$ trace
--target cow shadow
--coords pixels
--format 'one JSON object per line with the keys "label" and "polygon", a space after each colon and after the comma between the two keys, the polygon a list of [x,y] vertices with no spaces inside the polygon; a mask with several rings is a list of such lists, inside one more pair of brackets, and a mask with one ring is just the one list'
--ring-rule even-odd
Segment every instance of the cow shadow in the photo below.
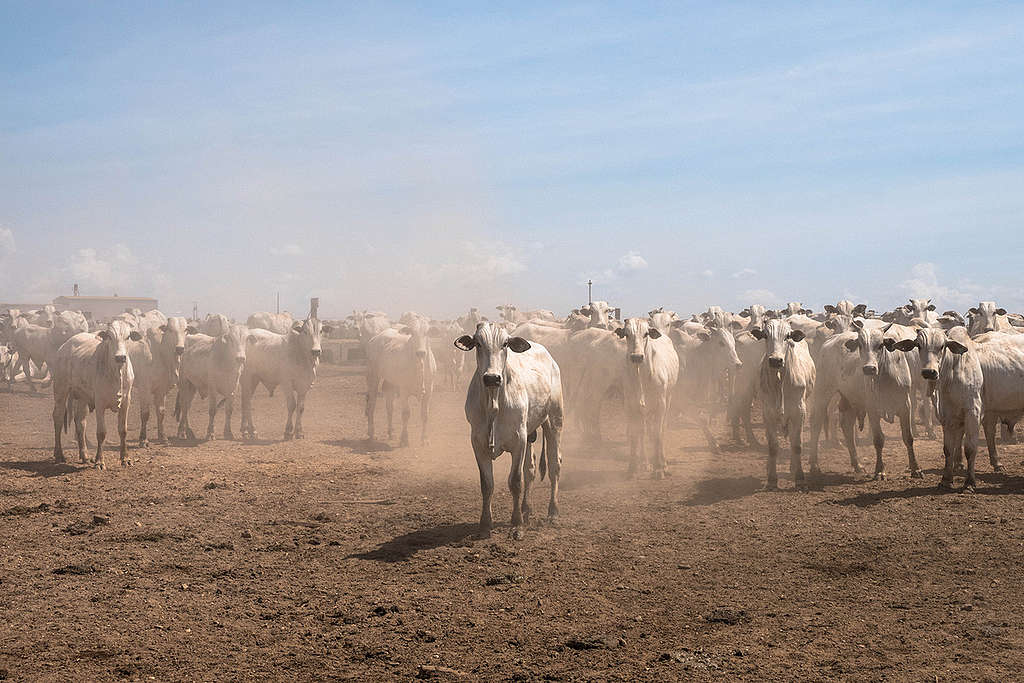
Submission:
{"label": "cow shadow", "polygon": [[[752,476],[744,476],[740,477],[714,477],[697,482],[695,494],[681,504],[687,506],[705,506],[750,496],[764,489],[764,484],[761,478]],[[786,476],[780,473],[780,480]]]}
{"label": "cow shadow", "polygon": [[86,470],[92,469],[93,465],[88,462],[75,465],[70,463],[57,463],[52,458],[48,460],[32,461],[0,461],[0,469],[22,471],[46,478],[71,474]]}
{"label": "cow shadow", "polygon": [[[960,493],[963,482],[962,476],[956,475],[954,490],[940,489],[937,480],[932,484],[925,486],[916,486],[904,489],[866,492],[848,498],[826,502],[830,504],[863,507],[869,507],[891,500],[954,495]],[[978,485],[973,495],[1018,495],[1024,492],[1024,477],[1008,475],[1000,472],[976,473]],[[941,477],[942,470],[934,471]]]}
{"label": "cow shadow", "polygon": [[373,453],[390,452],[395,450],[390,444],[380,441],[365,439],[342,439],[338,440],[324,440],[320,442],[321,444],[334,447],[347,448],[355,453],[364,455]]}
{"label": "cow shadow", "polygon": [[[633,477],[624,469],[619,470],[579,470],[563,471],[559,478],[559,488],[564,491],[568,491],[588,488],[599,487],[604,485],[622,483],[630,481]],[[543,482],[538,479],[534,483],[534,487],[543,486]]]}
{"label": "cow shadow", "polygon": [[347,559],[357,559],[391,563],[409,561],[417,552],[454,544],[464,540],[477,532],[479,526],[474,523],[458,523],[438,526],[413,532],[396,537],[367,552],[349,555]]}

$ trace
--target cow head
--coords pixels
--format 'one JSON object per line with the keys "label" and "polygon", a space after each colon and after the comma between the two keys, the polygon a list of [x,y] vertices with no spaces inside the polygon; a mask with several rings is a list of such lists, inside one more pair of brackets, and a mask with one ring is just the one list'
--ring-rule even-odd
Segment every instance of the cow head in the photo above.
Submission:
{"label": "cow head", "polygon": [[997,320],[997,316],[1006,315],[1006,310],[1002,308],[997,308],[994,302],[989,301],[987,302],[980,302],[977,307],[969,308],[969,329],[972,335],[995,331],[998,329]]}
{"label": "cow head", "polygon": [[318,363],[322,351],[321,340],[322,334],[331,334],[332,326],[323,324],[318,318],[308,318],[304,320],[294,322],[289,333],[292,343],[297,345],[299,354],[302,358],[311,360],[314,364]]}
{"label": "cow head", "polygon": [[229,364],[236,364],[239,369],[246,361],[246,344],[249,331],[246,326],[238,324],[228,324],[227,331],[215,337],[214,352],[225,367]]}
{"label": "cow head", "polygon": [[712,350],[712,357],[716,366],[727,367],[741,367],[742,363],[736,351],[735,344],[735,337],[726,327],[717,326],[715,327],[707,327],[697,332],[697,336],[704,345],[709,345]]}
{"label": "cow head", "polygon": [[521,353],[531,348],[530,343],[521,337],[509,337],[504,328],[489,322],[482,322],[477,325],[474,335],[464,335],[455,340],[455,346],[465,352],[476,348],[477,372],[486,391],[492,408],[497,409],[497,393],[505,380],[505,370],[508,352]]}
{"label": "cow head", "polygon": [[753,336],[764,341],[766,349],[766,358],[771,368],[780,370],[784,367],[786,355],[789,348],[805,339],[805,334],[800,330],[793,330],[789,323],[783,319],[767,321],[763,329],[750,330]]}
{"label": "cow head", "polygon": [[128,357],[127,340],[140,341],[143,336],[138,332],[131,329],[130,325],[121,320],[113,320],[107,326],[96,333],[97,338],[101,340],[101,346],[106,357],[113,360],[119,366],[126,363]]}
{"label": "cow head", "polygon": [[740,316],[748,319],[747,328],[749,330],[764,328],[768,312],[764,306],[759,304],[753,304],[739,313]]}
{"label": "cow head", "polygon": [[798,302],[789,302],[786,306],[784,313],[784,315],[789,316],[800,314],[809,315],[813,312],[811,309],[803,307],[802,303]]}
{"label": "cow head", "polygon": [[838,334],[849,331],[853,328],[853,322],[854,318],[848,315],[837,314],[831,317],[824,322],[823,325],[834,333]]}
{"label": "cow head", "polygon": [[879,370],[879,360],[883,351],[890,352],[898,351],[905,352],[916,347],[916,340],[905,339],[898,341],[892,338],[884,338],[884,334],[889,328],[882,330],[866,327],[861,319],[854,319],[853,324],[857,337],[843,343],[849,351],[859,351],[862,364],[862,371],[865,376],[872,377],[877,377]]}
{"label": "cow head", "polygon": [[630,362],[638,365],[643,363],[647,351],[648,339],[659,339],[663,334],[656,328],[651,326],[647,319],[637,318],[629,318],[624,323],[623,327],[616,329],[615,334],[626,341],[627,356]]}

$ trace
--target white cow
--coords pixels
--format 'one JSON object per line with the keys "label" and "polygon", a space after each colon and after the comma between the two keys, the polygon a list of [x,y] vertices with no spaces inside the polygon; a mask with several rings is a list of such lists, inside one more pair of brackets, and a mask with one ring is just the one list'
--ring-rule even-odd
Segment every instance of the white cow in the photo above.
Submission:
{"label": "white cow", "polygon": [[645,435],[653,451],[653,477],[663,478],[667,471],[663,441],[666,422],[679,371],[679,359],[670,337],[651,325],[647,319],[629,317],[615,333],[625,341],[626,351],[621,370],[625,406],[628,420],[627,429],[630,451],[629,473],[636,474],[641,465],[646,469],[648,462],[644,441]]}
{"label": "white cow", "polygon": [[264,329],[251,329],[246,338],[246,362],[240,378],[242,410],[241,434],[243,438],[256,439],[257,435],[253,418],[252,397],[257,386],[262,383],[272,395],[277,386],[282,386],[285,393],[288,415],[283,439],[302,439],[304,435],[302,423],[306,397],[316,378],[316,372],[321,354],[321,337],[325,334],[329,335],[332,329],[314,317],[293,322],[293,327],[285,334],[278,334]]}
{"label": "white cow", "polygon": [[[135,375],[134,394],[140,406],[140,419],[139,447],[148,446],[147,428],[152,408],[156,407],[157,421],[157,443],[166,443],[164,424],[166,395],[178,384],[182,356],[184,352],[186,336],[199,332],[196,328],[188,325],[184,317],[164,318],[164,323],[144,330],[141,341],[131,341],[127,344]],[[159,318],[153,315],[148,322],[156,322]]]}
{"label": "white cow", "polygon": [[673,411],[696,420],[711,451],[720,452],[719,444],[709,428],[712,410],[711,391],[716,388],[725,371],[740,371],[744,364],[737,354],[735,339],[729,328],[723,326],[699,327],[695,336],[685,332],[688,322],[676,320],[671,336],[680,360],[680,373],[672,403]]}
{"label": "white cow", "polygon": [[208,314],[206,318],[200,326],[200,330],[202,334],[213,337],[217,337],[226,334],[230,331],[232,324],[228,318],[222,314],[217,313],[215,314]]}
{"label": "white cow", "polygon": [[54,395],[53,423],[54,427],[54,457],[56,462],[65,462],[61,441],[61,432],[67,430],[68,423],[74,419],[80,460],[86,462],[84,417],[88,411],[96,411],[96,453],[94,463],[96,468],[104,469],[103,448],[106,432],[104,415],[107,409],[118,413],[117,425],[120,442],[120,458],[122,467],[129,464],[126,441],[127,433],[127,418],[134,375],[126,344],[128,340],[138,341],[142,336],[121,321],[113,321],[105,329],[95,333],[85,332],[74,335],[59,347],[52,364]]}
{"label": "white cow", "polygon": [[400,439],[400,446],[409,446],[408,424],[410,414],[409,399],[413,395],[419,399],[422,426],[421,443],[427,443],[429,408],[436,370],[436,361],[430,347],[427,322],[421,319],[415,319],[399,330],[389,328],[373,337],[367,344],[367,356],[368,360],[366,413],[368,426],[368,435],[371,442],[375,437],[375,412],[377,397],[383,383],[388,422],[388,438],[393,438],[393,413],[394,399],[398,398],[402,408],[402,431]]}
{"label": "white cow", "polygon": [[512,460],[508,483],[513,500],[511,536],[516,539],[523,538],[523,527],[530,520],[529,492],[536,475],[532,444],[536,440],[538,428],[543,428],[540,467],[541,480],[548,474],[551,484],[548,517],[553,520],[558,516],[557,494],[561,464],[560,435],[563,424],[563,408],[559,367],[543,347],[518,337],[509,337],[504,329],[492,323],[481,322],[472,336],[465,335],[454,341],[457,347],[466,351],[476,349],[476,369],[467,391],[465,414],[471,428],[471,441],[480,475],[482,504],[479,532],[482,537],[489,536],[492,524],[491,501],[494,489],[493,461],[504,452],[510,452]]}
{"label": "white cow", "polygon": [[175,416],[178,420],[178,438],[196,439],[189,423],[189,409],[196,393],[208,400],[209,423],[205,438],[214,439],[214,419],[220,405],[225,405],[224,439],[233,439],[231,425],[234,397],[238,388],[240,376],[246,361],[246,341],[250,330],[241,325],[229,325],[227,331],[217,336],[202,334],[188,335],[182,357],[175,411]]}
{"label": "white cow", "polygon": [[279,334],[288,334],[295,322],[292,315],[288,312],[280,313],[272,313],[264,311],[252,313],[248,318],[246,325],[251,329],[264,329]]}
{"label": "white cow", "polygon": [[[797,488],[804,485],[804,475],[801,459],[801,434],[806,415],[806,395],[813,390],[816,372],[803,332],[792,329],[786,320],[769,320],[763,328],[751,330],[751,334],[764,341],[765,353],[760,365],[760,376],[759,387],[769,454],[767,465],[767,488],[774,489],[778,488],[777,471],[778,439],[780,428],[784,428],[790,443],[791,457],[790,470]],[[817,469],[817,462],[812,462],[812,475]]]}
{"label": "white cow", "polygon": [[1017,333],[1021,330],[1011,325],[1007,317],[1007,311],[1003,308],[997,308],[995,303],[990,301],[979,303],[977,307],[972,307],[969,311],[967,328],[972,337],[989,332],[998,332]]}

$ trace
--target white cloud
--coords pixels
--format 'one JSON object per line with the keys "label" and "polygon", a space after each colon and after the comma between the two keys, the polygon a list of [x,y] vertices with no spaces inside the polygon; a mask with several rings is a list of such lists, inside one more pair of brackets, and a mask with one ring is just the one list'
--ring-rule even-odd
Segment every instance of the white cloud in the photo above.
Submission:
{"label": "white cloud", "polygon": [[706,269],[701,272],[701,276],[707,279],[711,279],[714,275],[714,271],[710,269]]}
{"label": "white cloud", "polygon": [[619,258],[617,269],[622,273],[637,271],[646,269],[648,265],[647,261],[636,251],[630,251]]}
{"label": "white cloud", "polygon": [[501,242],[485,243],[470,241],[464,241],[459,245],[454,258],[436,270],[435,277],[442,278],[455,274],[469,281],[479,282],[517,274],[528,269],[517,249]]}
{"label": "white cloud", "polygon": [[756,304],[771,305],[769,306],[780,304],[781,300],[775,293],[767,289],[748,289],[741,293],[740,303],[744,305]]}
{"label": "white cloud", "polygon": [[945,284],[941,281],[939,269],[933,262],[923,262],[914,265],[911,269],[908,278],[901,283],[900,287],[908,298],[931,298],[943,310],[951,307],[961,310],[971,307],[983,300],[993,300],[1006,307],[1016,309],[1024,303],[1024,288],[995,285],[985,286],[978,284],[967,278],[958,278],[953,284]]}
{"label": "white cloud", "polygon": [[271,247],[269,251],[272,255],[279,256],[283,255],[286,256],[298,256],[304,253],[302,247],[294,243],[289,243],[279,247]]}
{"label": "white cloud", "polygon": [[16,245],[13,232],[7,228],[0,227],[0,259],[11,255],[16,252]]}
{"label": "white cloud", "polygon": [[757,270],[750,268],[744,268],[731,274],[730,277],[733,279],[738,279],[756,276],[757,274]]}

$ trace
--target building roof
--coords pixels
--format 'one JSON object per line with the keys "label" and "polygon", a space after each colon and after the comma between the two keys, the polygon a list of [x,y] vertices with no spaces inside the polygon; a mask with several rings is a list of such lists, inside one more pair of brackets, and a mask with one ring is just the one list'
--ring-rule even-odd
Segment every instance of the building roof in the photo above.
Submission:
{"label": "building roof", "polygon": [[72,301],[102,301],[117,302],[126,300],[137,301],[149,301],[156,302],[157,298],[147,297],[119,296],[59,296],[54,299],[55,302],[59,300]]}

